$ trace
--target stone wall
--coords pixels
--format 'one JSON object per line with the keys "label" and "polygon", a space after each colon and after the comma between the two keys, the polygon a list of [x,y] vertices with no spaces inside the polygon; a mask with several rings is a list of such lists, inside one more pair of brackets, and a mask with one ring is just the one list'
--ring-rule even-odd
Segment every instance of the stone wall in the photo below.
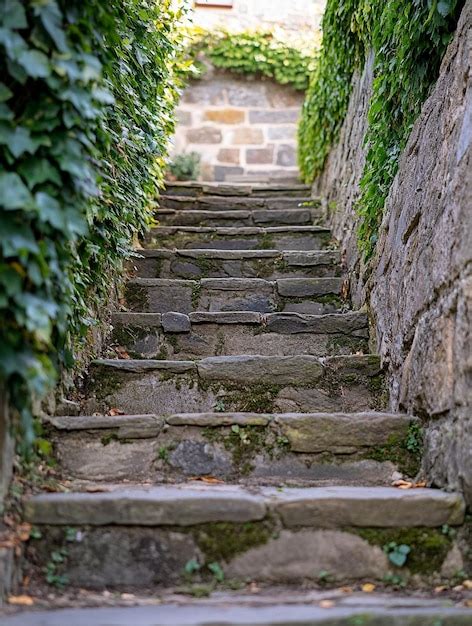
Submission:
{"label": "stone wall", "polygon": [[439,78],[414,127],[400,161],[399,170],[388,196],[375,259],[366,268],[359,258],[356,248],[356,219],[353,207],[364,162],[363,137],[365,133],[367,104],[372,78],[370,59],[362,76],[356,76],[350,105],[338,145],[332,151],[322,176],[315,183],[314,192],[326,196],[330,220],[345,252],[346,263],[351,269],[351,289],[356,306],[369,303],[379,351],[389,372],[391,409],[411,412],[423,418],[425,427],[425,450],[423,470],[430,484],[463,491],[470,505],[472,501],[472,119],[472,3],[466,2],[455,37],[444,58]]}
{"label": "stone wall", "polygon": [[201,155],[201,179],[209,181],[236,181],[284,179],[294,179],[298,177],[296,162],[296,140],[297,124],[304,95],[287,86],[281,86],[273,81],[236,75],[232,73],[210,68],[201,79],[192,81],[184,92],[177,114],[178,118],[177,130],[173,142],[173,155],[195,151]]}

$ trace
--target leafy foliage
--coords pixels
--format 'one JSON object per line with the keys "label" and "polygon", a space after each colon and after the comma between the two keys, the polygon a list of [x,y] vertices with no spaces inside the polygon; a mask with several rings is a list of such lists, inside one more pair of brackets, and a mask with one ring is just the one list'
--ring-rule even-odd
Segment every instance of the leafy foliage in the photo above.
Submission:
{"label": "leafy foliage", "polygon": [[192,56],[197,57],[200,52],[216,67],[247,75],[262,75],[273,79],[283,85],[290,85],[299,90],[305,90],[308,86],[309,78],[316,66],[316,57],[314,49],[283,40],[270,31],[256,31],[230,32],[225,30],[211,31],[195,30],[191,39],[190,51]]}
{"label": "leafy foliage", "polygon": [[146,228],[150,220],[149,198],[154,197],[162,180],[168,135],[173,131],[173,111],[179,87],[172,65],[180,46],[175,27],[180,12],[171,9],[171,0],[121,0],[108,4],[95,0],[0,0],[0,275],[0,378],[21,418],[24,443],[32,441],[31,398],[43,395],[54,382],[62,365],[72,365],[78,338],[85,336],[103,299],[108,296],[125,258],[133,235]]}
{"label": "leafy foliage", "polygon": [[438,74],[441,59],[456,27],[463,0],[394,0],[390,2],[372,3],[367,0],[329,0],[323,23],[323,42],[319,65],[309,87],[299,131],[300,154],[299,161],[304,179],[310,183],[321,171],[330,148],[337,139],[348,107],[353,72],[361,67],[369,50],[373,50],[375,56],[373,90],[369,104],[366,163],[361,182],[361,194],[356,208],[360,216],[359,241],[361,250],[369,257],[374,249],[385,200],[398,167],[399,156],[406,143],[411,128],[430,89]]}
{"label": "leafy foliage", "polygon": [[199,153],[193,151],[189,153],[183,153],[175,156],[173,160],[169,163],[168,168],[171,174],[179,181],[197,180],[200,170],[200,165],[201,157]]}

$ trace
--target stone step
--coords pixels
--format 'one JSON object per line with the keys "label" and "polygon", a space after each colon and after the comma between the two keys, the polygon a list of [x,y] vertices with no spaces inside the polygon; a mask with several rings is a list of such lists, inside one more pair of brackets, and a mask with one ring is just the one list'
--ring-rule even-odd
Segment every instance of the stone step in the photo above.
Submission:
{"label": "stone step", "polygon": [[320,217],[320,209],[306,208],[279,210],[258,209],[250,210],[241,210],[237,209],[222,211],[180,210],[160,208],[156,214],[156,219],[161,225],[204,226],[228,226],[239,227],[265,225],[269,226],[286,225],[313,225]]}
{"label": "stone step", "polygon": [[196,476],[210,476],[225,480],[269,485],[390,485],[394,477],[414,477],[418,470],[418,456],[408,450],[408,442],[414,429],[415,419],[403,415],[371,412],[367,413],[266,414],[218,413],[177,414],[165,417],[159,415],[61,416],[48,419],[53,428],[48,436],[54,447],[55,457],[65,478],[104,481],[180,482]]}
{"label": "stone step", "polygon": [[66,575],[71,587],[92,588],[142,589],[212,578],[211,565],[228,580],[282,583],[299,583],[306,580],[339,582],[366,579],[380,581],[398,574],[399,570],[389,557],[398,545],[407,545],[410,549],[400,575],[412,585],[425,578],[444,573],[460,560],[460,533],[443,532],[464,522],[464,501],[460,495],[427,489],[402,490],[385,487],[265,488],[218,485],[187,484],[163,486],[137,486],[101,485],[102,492],[80,492],[50,493],[27,497],[24,503],[25,519],[40,530],[39,538],[31,541],[28,547],[30,561],[38,567],[45,567],[53,552],[67,555],[55,568],[56,575]]}
{"label": "stone step", "polygon": [[178,312],[187,314],[193,311],[252,311],[266,313],[279,311],[304,313],[317,315],[336,312],[345,308],[341,295],[343,280],[339,278],[285,278],[272,281],[261,279],[237,278],[205,278],[198,280],[172,279],[157,279],[137,278],[128,281],[125,287],[125,303],[130,311],[155,313]]}
{"label": "stone step", "polygon": [[203,249],[186,250],[148,249],[135,251],[141,256],[132,258],[130,265],[135,276],[150,278],[188,278],[192,279],[205,278],[261,278],[272,279],[287,277],[332,277],[340,275],[340,252],[335,250],[311,251],[294,251],[282,252],[275,250],[211,250]]}
{"label": "stone step", "polygon": [[294,595],[293,589],[282,589],[278,585],[274,590],[258,589],[257,594],[244,590],[237,592],[219,592],[208,598],[198,598],[198,591],[204,595],[212,586],[195,584],[194,588],[197,598],[173,594],[168,598],[140,598],[134,594],[129,598],[98,608],[91,608],[81,605],[70,608],[37,609],[5,616],[1,626],[126,626],[253,626],[453,626],[470,626],[472,611],[459,602],[448,601],[447,606],[443,598],[419,597],[402,595],[376,594],[347,594],[341,590],[302,591]]}
{"label": "stone step", "polygon": [[306,315],[295,313],[278,313],[264,314],[248,311],[237,312],[193,312],[188,315],[180,313],[117,313],[112,316],[112,330],[110,352],[118,355],[123,347],[131,358],[172,359],[190,359],[216,355],[259,354],[269,356],[301,354],[310,354],[316,356],[334,356],[342,354],[353,354],[368,351],[368,317],[362,312],[348,312],[340,314]]}
{"label": "stone step", "polygon": [[[193,197],[188,196],[164,195],[159,198],[159,207],[166,209],[212,211],[210,210],[223,211],[235,209],[244,210],[263,209],[276,210],[294,209],[305,207],[311,207],[320,206],[320,201],[307,197],[274,197],[270,198],[258,197],[240,197],[208,196]],[[157,213],[161,210],[158,208]]]}
{"label": "stone step", "polygon": [[195,361],[99,359],[91,364],[84,413],[107,412],[112,408],[128,414],[198,412],[218,411],[283,412],[352,412],[383,409],[385,402],[379,357],[373,355],[318,358],[307,355],[280,357],[254,355],[211,357]]}
{"label": "stone step", "polygon": [[268,227],[237,227],[161,226],[151,230],[146,237],[144,245],[148,247],[191,249],[251,250],[256,249],[297,250],[317,250],[325,248],[331,243],[331,233],[329,229],[317,226],[290,226]]}
{"label": "stone step", "polygon": [[282,183],[256,184],[251,184],[237,183],[233,184],[186,182],[173,182],[166,184],[165,194],[169,196],[173,195],[182,196],[212,196],[216,195],[230,197],[252,196],[265,198],[270,197],[295,197],[310,196],[311,190],[310,185],[300,184],[286,184]]}

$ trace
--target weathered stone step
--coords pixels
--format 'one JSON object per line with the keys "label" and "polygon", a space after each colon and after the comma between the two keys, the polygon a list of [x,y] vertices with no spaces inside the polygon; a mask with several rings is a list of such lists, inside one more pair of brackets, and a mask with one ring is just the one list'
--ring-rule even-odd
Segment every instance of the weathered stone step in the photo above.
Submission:
{"label": "weathered stone step", "polygon": [[[217,196],[204,196],[196,197],[169,195],[164,195],[159,198],[159,207],[167,209],[184,210],[223,211],[235,209],[244,210],[262,209],[279,210],[314,207],[320,205],[320,201],[307,197],[274,197],[270,198],[258,197],[243,197],[239,196],[231,197]],[[157,218],[159,212],[159,208],[157,210]]]}
{"label": "weathered stone step", "polygon": [[340,275],[340,251],[292,251],[282,252],[275,250],[185,250],[149,249],[137,251],[141,258],[135,256],[130,263],[135,276],[150,278],[188,278],[192,279],[203,278],[261,278],[272,279],[287,277],[331,277]]}
{"label": "weathered stone step", "polygon": [[317,226],[244,227],[160,226],[151,230],[145,240],[145,246],[150,247],[192,249],[220,249],[231,250],[258,249],[295,250],[314,250],[323,249],[331,243],[331,230]]}
{"label": "weathered stone step", "polygon": [[54,569],[58,575],[66,574],[72,587],[101,588],[122,588],[129,586],[140,589],[183,582],[188,562],[197,563],[192,569],[196,581],[212,576],[207,565],[217,563],[227,579],[283,583],[324,580],[327,575],[331,581],[368,579],[379,580],[399,573],[387,554],[395,545],[406,544],[411,548],[400,574],[407,580],[414,573],[418,578],[445,571],[453,553],[457,562],[460,536],[443,532],[441,528],[460,525],[464,519],[464,503],[461,495],[426,489],[403,490],[379,487],[288,488],[284,489],[192,484],[160,487],[140,486],[123,488],[115,485],[103,486],[100,493],[76,492],[44,494],[27,498],[24,504],[25,520],[40,528],[41,536],[29,545],[30,561],[42,567],[50,560],[51,551],[65,552],[66,558]]}
{"label": "weathered stone step", "polygon": [[55,457],[65,477],[97,481],[114,481],[179,482],[197,476],[212,476],[220,479],[253,483],[295,485],[355,484],[360,485],[390,485],[395,474],[399,472],[405,477],[414,477],[418,469],[418,456],[408,451],[409,438],[414,430],[415,420],[402,414],[366,413],[267,414],[245,413],[207,413],[179,414],[163,417],[158,415],[64,416],[49,418],[53,428],[49,436],[54,445]]}
{"label": "weathered stone step", "polygon": [[198,280],[172,279],[155,279],[138,278],[128,281],[125,287],[125,304],[131,311],[156,313],[179,312],[188,314],[192,311],[252,311],[266,313],[278,311],[317,314],[332,313],[340,310],[345,306],[341,298],[341,291],[343,282],[342,278],[285,278],[272,281],[261,279],[235,278],[205,278]]}
{"label": "weathered stone step", "polygon": [[112,318],[111,351],[117,346],[123,347],[132,358],[171,359],[190,359],[216,355],[259,354],[268,356],[302,354],[311,354],[315,356],[330,356],[368,352],[368,317],[362,312],[348,312],[340,314],[306,315],[295,313],[280,313],[264,314],[248,311],[237,312],[194,312],[187,315],[180,313],[115,313]]}
{"label": "weathered stone step", "polygon": [[219,411],[284,412],[351,412],[382,409],[384,404],[383,381],[378,357],[373,355],[319,358],[307,355],[280,357],[246,355],[242,356],[211,357],[195,361],[127,360],[102,359],[92,362],[88,387],[88,398],[84,405],[85,413],[106,412],[112,407],[129,414],[197,412]]}
{"label": "weathered stone step", "polygon": [[156,218],[162,225],[203,226],[236,226],[281,225],[312,225],[320,216],[320,209],[306,208],[279,210],[260,209],[248,210],[237,209],[224,211],[178,210],[160,208],[156,214]]}
{"label": "weathered stone step", "polygon": [[[266,592],[255,594],[242,591],[221,593],[215,599],[194,599],[187,597],[176,604],[174,593],[168,600],[143,598],[142,604],[136,595],[124,606],[112,606],[97,608],[55,608],[51,610],[36,610],[5,616],[1,626],[91,626],[193,626],[277,626],[372,626],[470,626],[471,610],[457,602],[446,606],[443,598],[421,598],[409,596],[369,595],[363,594],[355,596],[338,591],[309,591],[293,597],[292,590],[282,590],[278,585],[271,596]],[[205,587],[196,585],[196,589],[205,592]]]}
{"label": "weathered stone step", "polygon": [[298,197],[310,195],[311,189],[309,185],[301,184],[251,184],[237,183],[233,184],[186,182],[175,182],[166,184],[166,195],[189,196],[202,196],[215,195],[231,197],[233,196],[278,197],[276,196],[288,197],[293,196]]}

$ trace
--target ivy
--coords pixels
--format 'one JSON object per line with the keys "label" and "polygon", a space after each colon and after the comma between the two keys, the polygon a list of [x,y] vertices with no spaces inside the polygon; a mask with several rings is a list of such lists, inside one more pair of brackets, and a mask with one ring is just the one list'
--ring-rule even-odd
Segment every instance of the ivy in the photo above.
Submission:
{"label": "ivy", "polygon": [[399,156],[405,145],[413,124],[438,75],[441,59],[456,27],[463,0],[394,0],[382,3],[372,3],[367,0],[329,0],[323,22],[323,40],[319,66],[313,77],[308,90],[299,131],[299,162],[304,180],[309,183],[321,172],[330,149],[336,141],[347,111],[354,71],[361,69],[369,49],[375,54],[373,90],[369,104],[366,163],[360,185],[361,191],[356,210],[360,216],[359,246],[367,259],[373,253],[386,198],[398,167]]}
{"label": "ivy", "polygon": [[232,32],[224,30],[212,31],[199,30],[194,30],[191,36],[190,53],[191,57],[196,58],[201,53],[216,67],[229,70],[233,72],[248,75],[268,77],[283,85],[290,85],[298,90],[305,90],[308,86],[309,78],[316,66],[316,56],[313,46],[302,45],[283,40],[270,31],[254,31]]}
{"label": "ivy", "polygon": [[168,136],[173,132],[173,112],[180,86],[173,67],[181,48],[176,29],[179,11],[172,9],[172,0],[120,0],[109,4],[96,0],[0,0],[0,319],[0,380],[20,418],[24,445],[32,442],[32,399],[44,395],[56,381],[61,368],[72,365],[76,352],[119,274],[133,236],[147,227],[150,221],[149,199],[154,198],[162,181]]}

